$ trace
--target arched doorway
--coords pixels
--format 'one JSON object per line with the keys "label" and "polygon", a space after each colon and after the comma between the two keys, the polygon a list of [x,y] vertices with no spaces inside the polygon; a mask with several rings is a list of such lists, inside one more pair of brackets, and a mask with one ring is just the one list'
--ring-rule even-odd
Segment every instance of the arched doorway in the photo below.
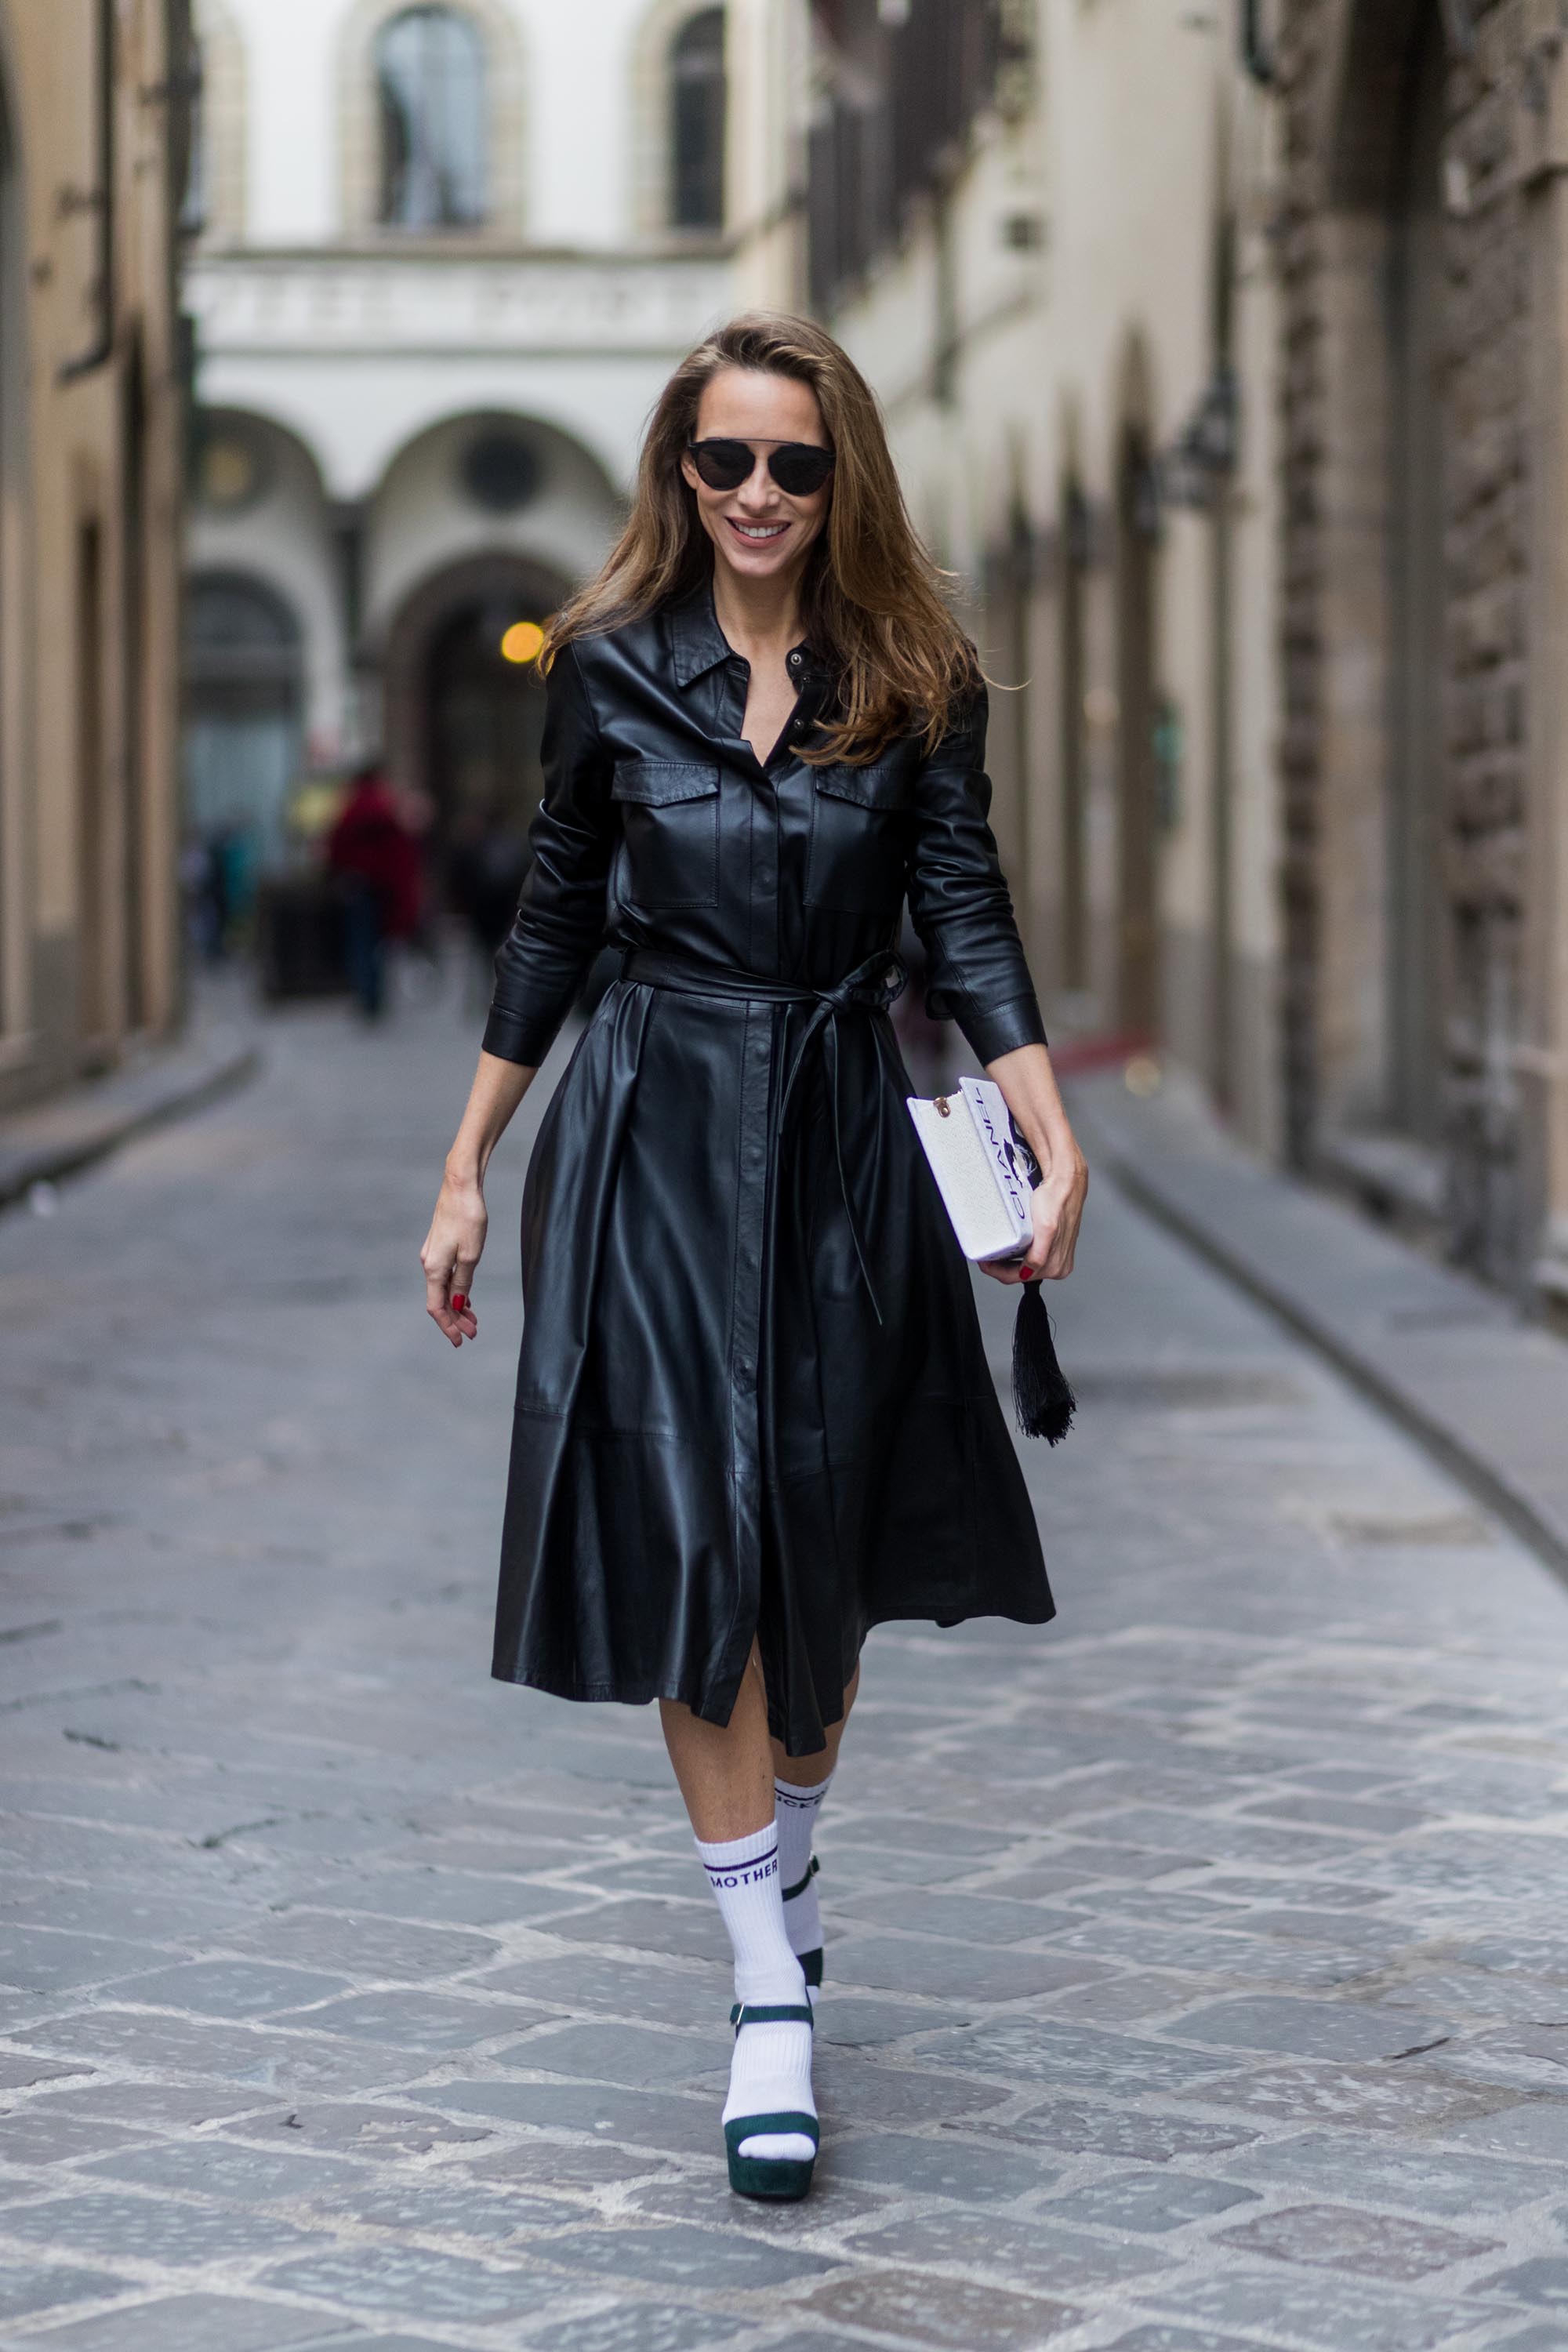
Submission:
{"label": "arched doorway", "polygon": [[1118,473],[1116,575],[1116,646],[1118,729],[1118,1000],[1120,1026],[1129,1034],[1150,1038],[1157,1034],[1160,1000],[1156,814],[1156,729],[1154,570],[1160,527],[1158,487],[1146,438],[1141,429],[1131,425],[1123,430]]}
{"label": "arched doorway", "polygon": [[535,597],[492,594],[458,604],[432,635],[426,664],[428,729],[426,786],[436,805],[438,825],[447,832],[480,814],[509,829],[526,827],[543,791],[539,758],[544,695],[535,658],[540,625],[547,616]]}
{"label": "arched doorway", "polygon": [[1394,178],[1388,278],[1392,590],[1390,747],[1387,793],[1388,1114],[1394,1126],[1426,1142],[1438,1135],[1442,1003],[1440,825],[1446,652],[1444,625],[1443,281],[1441,163],[1446,61],[1441,24],[1436,15],[1422,20],[1414,33]]}
{"label": "arched doorway", "polygon": [[393,774],[430,803],[433,865],[452,896],[464,897],[463,877],[476,859],[495,871],[521,873],[526,832],[544,789],[540,756],[544,705],[543,683],[535,660],[542,625],[569,593],[569,583],[547,568],[499,553],[454,565],[414,592],[390,633],[385,657],[386,753]]}
{"label": "arched doorway", "polygon": [[1075,475],[1067,476],[1060,491],[1058,614],[1060,682],[1058,715],[1060,919],[1059,971],[1064,990],[1079,993],[1088,988],[1090,971],[1087,831],[1088,772],[1085,740],[1086,647],[1086,584],[1091,552],[1091,524],[1088,501]]}
{"label": "arched doorway", "polygon": [[[1301,213],[1303,235],[1328,265],[1283,291],[1286,345],[1314,352],[1311,392],[1284,406],[1282,839],[1284,1104],[1288,1152],[1300,1167],[1327,1163],[1375,1202],[1427,1219],[1439,1198],[1451,1244],[1476,1255],[1462,1202],[1511,1143],[1512,938],[1467,967],[1467,940],[1443,877],[1448,744],[1441,708],[1448,676],[1476,677],[1468,630],[1447,635],[1442,415],[1466,342],[1445,312],[1444,247],[1459,231],[1445,213],[1442,150],[1446,54],[1453,16],[1411,0],[1351,0],[1300,85],[1298,103],[1311,110],[1322,161],[1321,193]],[[1468,398],[1479,449],[1527,340],[1510,340],[1528,281],[1511,243],[1489,290],[1499,329],[1477,352]],[[1496,1089],[1468,1137],[1458,1105],[1442,1106],[1449,1037],[1488,1039],[1476,1076]],[[1512,582],[1510,525],[1488,525],[1467,542],[1477,589]],[[1407,1142],[1447,1148],[1447,1164],[1382,1148],[1391,1129]],[[1508,513],[1512,478],[1499,468],[1492,514]],[[1490,724],[1484,696],[1453,715]]]}
{"label": "arched doorway", "polygon": [[273,589],[257,578],[241,573],[210,572],[195,576],[186,591],[184,655],[184,758],[186,829],[205,845],[226,839],[253,874],[279,862],[285,844],[289,794],[298,777],[300,750],[301,653],[300,631],[293,613]]}
{"label": "arched doorway", "polygon": [[23,761],[18,721],[22,707],[16,626],[30,590],[25,569],[24,523],[28,495],[27,434],[27,302],[23,188],[4,40],[0,37],[0,1036],[25,1026],[26,1013],[26,952],[31,940],[21,782]]}

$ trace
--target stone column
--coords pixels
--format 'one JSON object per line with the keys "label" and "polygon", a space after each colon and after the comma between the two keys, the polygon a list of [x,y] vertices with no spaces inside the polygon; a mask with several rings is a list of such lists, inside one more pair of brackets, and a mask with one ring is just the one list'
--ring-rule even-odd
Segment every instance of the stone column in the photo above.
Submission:
{"label": "stone column", "polygon": [[1563,677],[1563,646],[1568,641],[1568,65],[1559,57],[1542,86],[1534,149],[1524,175],[1528,245],[1529,371],[1524,425],[1530,488],[1528,729],[1526,752],[1524,1003],[1516,1059],[1526,1149],[1523,1184],[1526,1258],[1534,1291],[1554,1318],[1568,1322],[1568,693]]}

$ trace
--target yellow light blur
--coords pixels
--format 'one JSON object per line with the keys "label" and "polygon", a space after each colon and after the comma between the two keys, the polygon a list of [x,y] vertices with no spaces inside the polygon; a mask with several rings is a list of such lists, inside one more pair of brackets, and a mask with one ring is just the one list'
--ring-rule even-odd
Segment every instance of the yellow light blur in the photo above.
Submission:
{"label": "yellow light blur", "polygon": [[501,637],[500,650],[503,658],[513,665],[523,665],[536,660],[542,647],[545,632],[535,621],[520,621],[509,625]]}

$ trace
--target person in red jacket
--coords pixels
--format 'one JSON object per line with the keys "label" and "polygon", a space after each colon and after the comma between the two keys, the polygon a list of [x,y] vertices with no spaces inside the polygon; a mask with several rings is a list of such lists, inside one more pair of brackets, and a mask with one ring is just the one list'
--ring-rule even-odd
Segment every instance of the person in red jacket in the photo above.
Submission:
{"label": "person in red jacket", "polygon": [[345,888],[346,946],[351,984],[367,1020],[380,1017],[385,1003],[385,943],[408,939],[417,929],[420,912],[421,866],[418,845],[381,769],[373,763],[355,772],[347,800],[327,838],[329,869],[343,878]]}

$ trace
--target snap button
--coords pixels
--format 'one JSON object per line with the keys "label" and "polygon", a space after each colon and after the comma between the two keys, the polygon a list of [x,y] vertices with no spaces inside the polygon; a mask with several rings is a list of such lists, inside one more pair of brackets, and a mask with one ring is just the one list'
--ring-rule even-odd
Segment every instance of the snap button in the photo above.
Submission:
{"label": "snap button", "polygon": [[801,666],[802,656],[798,651],[792,651],[788,657],[788,664],[791,667],[797,668]]}

